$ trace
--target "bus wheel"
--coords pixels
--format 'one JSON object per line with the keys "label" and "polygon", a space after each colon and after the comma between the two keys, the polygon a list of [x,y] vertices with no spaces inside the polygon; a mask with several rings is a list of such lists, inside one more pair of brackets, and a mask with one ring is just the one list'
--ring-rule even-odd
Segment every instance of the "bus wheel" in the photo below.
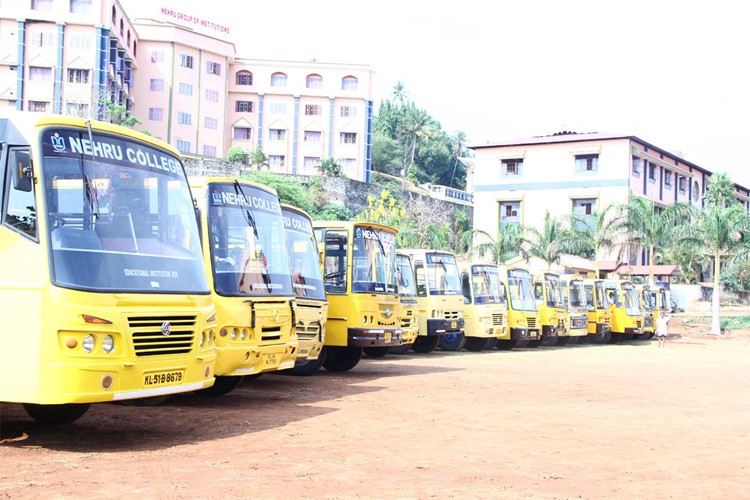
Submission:
{"label": "bus wheel", "polygon": [[628,333],[623,335],[623,339],[621,340],[628,341],[633,340],[635,336],[636,335],[632,333]]}
{"label": "bus wheel", "polygon": [[321,368],[326,359],[327,348],[324,347],[321,351],[318,358],[314,360],[308,360],[297,362],[293,368],[287,372],[296,376],[308,376],[313,374]]}
{"label": "bus wheel", "polygon": [[462,350],[466,343],[466,337],[461,333],[457,333],[455,334],[445,334],[439,337],[439,345],[440,349],[447,351],[457,351]]}
{"label": "bus wheel", "polygon": [[244,377],[242,376],[216,376],[214,384],[210,387],[199,390],[195,393],[202,395],[211,396],[222,396],[228,394],[238,386]]}
{"label": "bus wheel", "polygon": [[417,338],[411,348],[416,352],[421,353],[429,353],[433,351],[437,346],[440,340],[440,336],[419,336]]}
{"label": "bus wheel", "polygon": [[490,337],[492,338],[489,338],[485,347],[483,348],[489,350],[494,349],[496,348],[499,340],[495,337]]}
{"label": "bus wheel", "polygon": [[527,347],[529,340],[521,339],[518,339],[510,341],[513,342],[513,347],[519,348],[523,348]]}
{"label": "bus wheel", "polygon": [[409,343],[410,344],[403,344],[399,346],[390,347],[389,349],[389,353],[392,354],[404,354],[408,352],[411,348],[413,344]]}
{"label": "bus wheel", "polygon": [[654,332],[648,332],[646,333],[641,334],[639,338],[642,340],[648,340],[654,337]]}
{"label": "bus wheel", "polygon": [[540,343],[542,345],[548,347],[557,345],[558,339],[561,338],[556,335],[544,335],[541,340]]}
{"label": "bus wheel", "polygon": [[26,412],[36,421],[40,423],[57,425],[68,424],[73,422],[83,416],[89,408],[91,404],[69,404],[47,405],[24,403],[23,406]]}
{"label": "bus wheel", "polygon": [[387,346],[383,347],[371,347],[363,348],[364,353],[369,357],[377,358],[381,358],[387,355],[391,348]]}
{"label": "bus wheel", "polygon": [[467,337],[465,343],[465,348],[470,351],[475,352],[479,352],[485,349],[491,339],[490,338],[472,337]]}
{"label": "bus wheel", "polygon": [[575,342],[571,342],[572,338],[567,336],[563,336],[561,337],[557,337],[556,342],[554,345],[561,346],[570,345],[568,344],[572,344]]}
{"label": "bus wheel", "polygon": [[605,332],[603,333],[598,333],[592,336],[592,342],[595,344],[606,344],[610,342],[611,340],[611,336],[612,336],[611,332]]}
{"label": "bus wheel", "polygon": [[525,347],[532,348],[536,348],[540,346],[543,340],[539,339],[535,340],[528,340]]}
{"label": "bus wheel", "polygon": [[361,347],[329,347],[323,366],[328,370],[340,372],[347,371],[355,367],[359,362],[362,356],[363,351]]}
{"label": "bus wheel", "polygon": [[499,350],[504,350],[502,351],[510,350],[515,346],[516,342],[516,341],[512,340],[502,339],[498,339],[497,341],[496,348]]}

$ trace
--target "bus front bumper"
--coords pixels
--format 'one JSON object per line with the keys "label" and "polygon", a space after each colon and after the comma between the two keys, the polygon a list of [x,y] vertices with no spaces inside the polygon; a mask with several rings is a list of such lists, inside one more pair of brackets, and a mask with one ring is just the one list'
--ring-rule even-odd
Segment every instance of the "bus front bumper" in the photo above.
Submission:
{"label": "bus front bumper", "polygon": [[450,320],[439,318],[427,319],[427,335],[430,336],[450,334],[459,334],[464,332],[464,318]]}
{"label": "bus front bumper", "polygon": [[391,328],[348,328],[348,347],[390,347],[402,345],[402,331],[399,327],[395,329]]}

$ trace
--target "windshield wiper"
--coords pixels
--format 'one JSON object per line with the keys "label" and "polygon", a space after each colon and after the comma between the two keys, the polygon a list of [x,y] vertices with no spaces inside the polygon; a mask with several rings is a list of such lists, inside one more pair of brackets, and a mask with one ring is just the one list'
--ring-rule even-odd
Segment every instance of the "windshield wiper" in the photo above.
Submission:
{"label": "windshield wiper", "polygon": [[[255,237],[259,239],[258,230],[257,232],[256,222],[252,213],[249,209],[245,208],[243,214],[247,223],[253,230]],[[243,196],[244,200],[248,200],[248,198],[245,194],[242,188],[240,183],[235,178],[234,185],[236,194],[240,194]]]}

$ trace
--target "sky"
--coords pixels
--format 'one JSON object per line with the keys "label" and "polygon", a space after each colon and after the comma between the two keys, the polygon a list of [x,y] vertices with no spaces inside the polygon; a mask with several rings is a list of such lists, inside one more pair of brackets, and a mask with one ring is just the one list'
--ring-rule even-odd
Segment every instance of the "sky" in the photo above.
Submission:
{"label": "sky", "polygon": [[127,12],[146,13],[165,6],[228,26],[239,57],[363,64],[375,70],[374,106],[391,96],[395,83],[402,82],[410,100],[438,121],[449,135],[462,130],[471,145],[545,135],[564,130],[634,135],[713,172],[727,172],[735,182],[750,188],[750,157],[745,151],[750,142],[750,34],[742,1],[714,0],[710,2],[658,0],[630,0],[626,3],[595,0],[464,0],[460,2],[411,0],[380,0],[366,3],[353,0],[276,0],[254,1],[212,0],[207,2],[164,0],[120,0]]}

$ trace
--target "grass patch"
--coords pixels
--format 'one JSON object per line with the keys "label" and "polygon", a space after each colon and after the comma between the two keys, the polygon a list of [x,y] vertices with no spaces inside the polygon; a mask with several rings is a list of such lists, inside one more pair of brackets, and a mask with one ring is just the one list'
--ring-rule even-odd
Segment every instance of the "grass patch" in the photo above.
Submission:
{"label": "grass patch", "polygon": [[722,318],[720,323],[722,330],[730,330],[750,328],[750,316],[737,316],[735,317]]}

